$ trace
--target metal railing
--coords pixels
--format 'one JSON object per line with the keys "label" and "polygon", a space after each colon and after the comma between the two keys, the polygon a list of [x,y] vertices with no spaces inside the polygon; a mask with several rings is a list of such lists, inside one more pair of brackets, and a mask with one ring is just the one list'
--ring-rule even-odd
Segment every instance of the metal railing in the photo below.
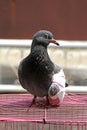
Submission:
{"label": "metal railing", "polygon": [[[28,39],[24,40],[18,40],[12,39],[14,40],[7,39],[3,40],[5,39],[0,39],[0,47],[30,47],[32,40],[26,40]],[[68,41],[64,40],[66,41],[62,40],[57,40],[59,43],[61,48],[62,47],[67,47],[68,48],[72,47],[79,48],[77,47],[81,48],[79,47],[83,48],[87,48],[87,41]],[[54,47],[53,46],[55,47],[55,45],[51,44],[50,47]]]}
{"label": "metal railing", "polygon": [[[7,85],[2,85],[1,83],[0,88],[0,93],[30,93],[26,91],[28,90],[25,90],[22,86],[18,85],[9,85],[11,84]],[[83,94],[87,94],[87,86],[83,87],[85,86],[70,86],[72,85],[69,86],[65,88],[65,92],[68,94],[69,93],[74,93]]]}

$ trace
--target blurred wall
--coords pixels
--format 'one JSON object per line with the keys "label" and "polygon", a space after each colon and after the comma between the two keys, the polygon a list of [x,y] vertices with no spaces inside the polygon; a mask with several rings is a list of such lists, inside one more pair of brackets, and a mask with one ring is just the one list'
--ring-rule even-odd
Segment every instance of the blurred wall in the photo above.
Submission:
{"label": "blurred wall", "polygon": [[0,0],[0,38],[9,38],[14,39],[12,38],[25,39],[31,39],[33,34],[38,30],[42,29],[46,29],[52,31],[54,34],[56,39],[71,40],[87,40],[87,0],[54,0],[56,1],[48,0],[45,1],[41,0]]}

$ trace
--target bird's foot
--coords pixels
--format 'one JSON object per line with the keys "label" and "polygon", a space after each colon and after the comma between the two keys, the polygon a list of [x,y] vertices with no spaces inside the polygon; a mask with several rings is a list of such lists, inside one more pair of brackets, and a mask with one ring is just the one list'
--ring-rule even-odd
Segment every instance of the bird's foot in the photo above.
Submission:
{"label": "bird's foot", "polygon": [[32,105],[36,103],[36,97],[38,96],[34,96],[34,99],[33,97],[32,101],[28,107],[29,107],[27,111],[28,112],[31,106],[34,106]]}
{"label": "bird's foot", "polygon": [[46,97],[46,100],[43,100],[36,103],[37,106],[41,108],[49,108],[50,106],[49,100],[47,95]]}
{"label": "bird's foot", "polygon": [[36,97],[35,95],[30,105],[29,106],[30,108],[33,104],[37,103],[35,102],[36,100],[37,95]]}
{"label": "bird's foot", "polygon": [[48,97],[49,96],[46,96],[46,100],[45,104],[46,108],[49,108],[50,107],[50,103]]}
{"label": "bird's foot", "polygon": [[35,103],[37,107],[44,108],[49,108],[50,106],[49,100],[47,95],[46,98],[46,100],[40,100],[36,102],[36,97],[38,96],[34,96],[34,98],[33,98],[31,103],[29,105],[27,111],[28,112],[31,107],[32,107]]}

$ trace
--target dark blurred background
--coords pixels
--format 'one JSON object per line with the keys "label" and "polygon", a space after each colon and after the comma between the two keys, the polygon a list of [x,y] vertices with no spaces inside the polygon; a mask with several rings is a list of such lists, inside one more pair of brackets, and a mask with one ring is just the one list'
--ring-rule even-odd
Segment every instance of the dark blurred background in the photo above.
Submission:
{"label": "dark blurred background", "polygon": [[38,30],[42,29],[46,29],[52,31],[57,39],[70,40],[87,40],[87,0],[54,0],[56,1],[48,0],[45,1],[41,0],[0,0],[0,38],[17,39],[31,39],[33,34]]}

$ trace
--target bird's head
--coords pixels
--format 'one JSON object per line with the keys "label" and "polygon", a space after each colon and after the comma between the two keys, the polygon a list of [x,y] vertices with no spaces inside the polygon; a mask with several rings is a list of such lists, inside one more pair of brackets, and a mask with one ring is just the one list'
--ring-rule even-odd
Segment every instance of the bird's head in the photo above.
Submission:
{"label": "bird's head", "polygon": [[33,37],[33,43],[34,47],[36,45],[44,45],[42,46],[46,47],[51,43],[52,43],[59,46],[59,43],[53,38],[53,34],[50,32],[46,30],[41,30],[37,32],[36,32]]}

